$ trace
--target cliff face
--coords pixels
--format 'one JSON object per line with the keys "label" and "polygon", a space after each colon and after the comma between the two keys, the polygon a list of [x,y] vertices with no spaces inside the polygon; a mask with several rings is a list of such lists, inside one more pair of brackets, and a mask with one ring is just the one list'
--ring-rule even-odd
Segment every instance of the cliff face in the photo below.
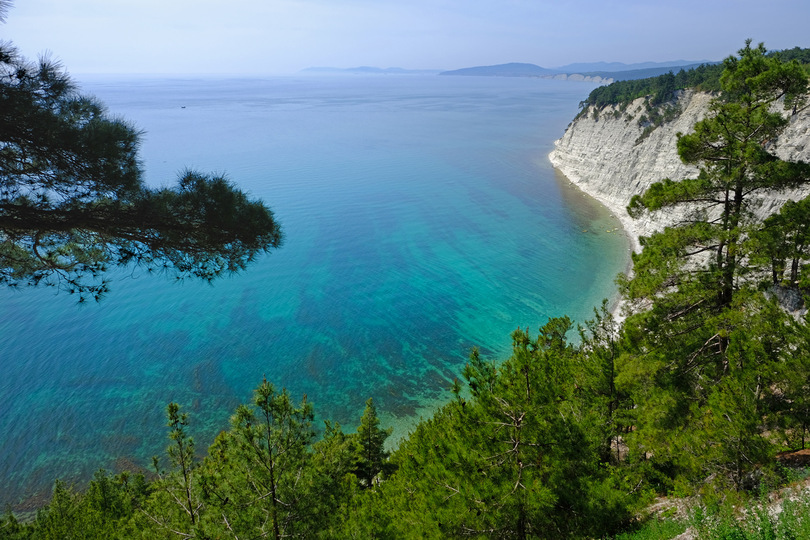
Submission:
{"label": "cliff face", "polygon": [[[555,142],[555,148],[549,157],[553,165],[575,184],[609,208],[621,221],[634,242],[634,248],[638,249],[637,236],[645,236],[685,216],[690,209],[685,207],[657,213],[634,220],[627,215],[626,208],[632,196],[641,193],[654,182],[668,178],[676,180],[696,175],[698,169],[683,164],[677,154],[676,144],[678,132],[689,133],[696,122],[705,116],[712,96],[686,90],[679,95],[677,105],[680,112],[674,119],[646,133],[639,121],[645,114],[643,99],[638,99],[622,111],[614,107],[608,107],[598,112],[591,108],[571,123],[562,138]],[[806,109],[793,118],[789,127],[775,143],[775,151],[782,159],[810,161],[810,110]],[[755,213],[764,216],[777,210],[786,200],[802,198],[810,192],[809,188],[795,192],[775,194],[763,197],[754,203]]]}

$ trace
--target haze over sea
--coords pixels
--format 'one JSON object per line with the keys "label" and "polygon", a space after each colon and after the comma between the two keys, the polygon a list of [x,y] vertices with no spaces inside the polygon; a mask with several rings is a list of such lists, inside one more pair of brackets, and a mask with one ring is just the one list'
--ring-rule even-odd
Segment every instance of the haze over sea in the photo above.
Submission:
{"label": "haze over sea", "polygon": [[145,132],[141,155],[148,184],[169,185],[184,168],[224,173],[242,188],[270,205],[283,225],[286,244],[242,273],[207,284],[149,274],[138,268],[112,272],[111,293],[98,304],[78,306],[75,297],[49,289],[0,290],[0,333],[3,374],[0,386],[0,504],[32,502],[49,493],[55,477],[80,483],[101,467],[111,470],[145,466],[166,447],[165,405],[176,400],[189,414],[198,450],[202,453],[239,403],[246,402],[262,377],[313,402],[319,419],[337,419],[349,433],[355,429],[367,398],[374,397],[384,426],[395,426],[395,439],[449,396],[448,387],[460,372],[473,345],[493,360],[509,356],[511,330],[528,326],[533,332],[550,317],[566,314],[580,322],[592,316],[592,307],[615,295],[614,276],[626,267],[629,247],[616,219],[554,172],[546,157],[593,84],[538,79],[419,76],[303,76],[259,79],[83,79],[82,88]]}

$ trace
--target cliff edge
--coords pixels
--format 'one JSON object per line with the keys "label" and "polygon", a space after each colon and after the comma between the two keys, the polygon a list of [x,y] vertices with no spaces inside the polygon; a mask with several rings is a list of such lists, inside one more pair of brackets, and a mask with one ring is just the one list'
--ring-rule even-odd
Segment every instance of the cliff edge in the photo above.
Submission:
{"label": "cliff edge", "polygon": [[[710,94],[691,91],[681,91],[672,106],[678,113],[671,120],[656,128],[644,121],[647,115],[644,98],[637,99],[624,108],[609,106],[599,110],[589,107],[568,126],[562,138],[555,142],[555,148],[549,156],[551,163],[573,183],[606,206],[619,218],[632,241],[634,250],[640,250],[638,238],[652,233],[683,218],[690,209],[685,206],[672,211],[649,214],[637,220],[631,219],[626,210],[632,196],[642,193],[653,183],[667,178],[677,180],[697,175],[697,168],[685,165],[679,158],[676,147],[677,133],[689,133],[695,123],[706,115],[712,98]],[[781,159],[810,161],[810,106],[793,117],[790,125],[779,139],[774,142],[774,151]],[[802,198],[810,194],[810,186],[800,190],[770,194],[755,200],[753,207],[758,215],[765,216],[777,211],[786,200]]]}

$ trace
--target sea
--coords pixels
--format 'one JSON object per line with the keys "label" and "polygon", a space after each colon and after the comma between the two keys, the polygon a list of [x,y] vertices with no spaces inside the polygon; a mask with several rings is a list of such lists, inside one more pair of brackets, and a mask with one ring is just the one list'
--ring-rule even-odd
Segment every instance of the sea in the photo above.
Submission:
{"label": "sea", "polygon": [[165,411],[168,402],[177,402],[189,415],[189,428],[200,455],[227,424],[238,403],[246,403],[263,378],[314,404],[317,429],[328,419],[354,432],[368,398],[373,398],[384,427],[393,427],[392,446],[446,400],[473,347],[495,362],[509,357],[513,330],[527,327],[533,335],[551,317],[567,315],[579,324],[592,317],[594,307],[616,296],[615,276],[627,268],[630,247],[617,219],[552,168],[546,157],[595,84],[530,78],[455,77],[432,75],[315,75],[239,78],[128,76],[78,77],[82,91],[103,101],[112,116],[124,118],[142,133],[141,158],[146,184],[169,187],[185,169],[225,175],[237,186],[270,206],[283,227],[284,246],[258,258],[246,271],[204,283],[132,266],[109,272],[110,293],[100,301],[79,304],[74,296],[48,288],[0,289],[0,505],[30,510],[46,500],[57,477],[79,488],[97,471],[148,470],[153,455],[164,456],[168,444]]}

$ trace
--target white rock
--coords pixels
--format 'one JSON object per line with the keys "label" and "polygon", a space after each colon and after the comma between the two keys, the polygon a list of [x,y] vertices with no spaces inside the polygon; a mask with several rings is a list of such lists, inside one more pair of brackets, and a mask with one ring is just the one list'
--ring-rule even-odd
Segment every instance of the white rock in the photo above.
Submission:
{"label": "white rock", "polygon": [[[697,169],[682,162],[677,154],[676,143],[678,132],[689,133],[696,122],[706,115],[712,95],[684,90],[677,98],[682,112],[675,120],[658,127],[642,140],[637,142],[643,131],[637,120],[645,113],[643,97],[635,101],[622,112],[612,105],[597,113],[591,108],[571,123],[562,138],[555,142],[555,148],[549,156],[550,162],[573,183],[606,206],[619,218],[634,243],[633,248],[639,250],[638,236],[646,236],[684,217],[691,209],[684,206],[648,215],[637,220],[631,219],[625,210],[633,195],[642,193],[653,183],[667,178],[678,180],[696,175]],[[806,109],[792,118],[791,124],[775,144],[775,151],[782,159],[810,161],[810,109]],[[810,192],[810,188],[765,196],[751,203],[760,218],[777,211],[786,200],[803,198]]]}

